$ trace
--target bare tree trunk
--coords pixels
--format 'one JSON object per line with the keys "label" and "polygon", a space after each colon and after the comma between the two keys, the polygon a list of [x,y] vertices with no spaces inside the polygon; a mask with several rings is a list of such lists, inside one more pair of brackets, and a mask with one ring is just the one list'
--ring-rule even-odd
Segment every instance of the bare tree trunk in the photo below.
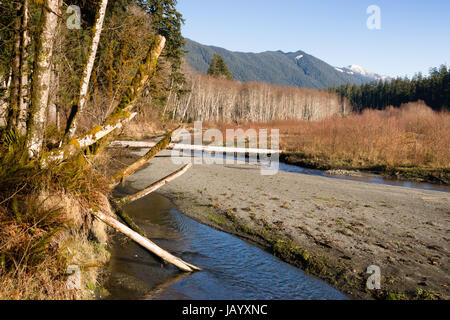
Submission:
{"label": "bare tree trunk", "polygon": [[93,36],[91,41],[89,53],[81,82],[79,95],[77,104],[72,107],[71,115],[69,116],[63,141],[66,141],[74,136],[77,128],[77,116],[83,109],[85,105],[92,71],[101,34],[108,0],[102,0],[97,14],[95,25],[93,29]]}
{"label": "bare tree trunk", "polygon": [[27,132],[29,147],[29,152],[31,156],[38,156],[41,152],[44,136],[47,112],[46,113],[49,95],[51,72],[51,60],[53,52],[53,45],[58,23],[58,18],[57,13],[59,12],[60,0],[45,0],[42,9],[40,25],[40,30],[36,52],[32,87],[31,108],[28,121]]}
{"label": "bare tree trunk", "polygon": [[57,68],[57,66],[53,64],[52,66],[51,77],[50,83],[51,83],[49,96],[47,108],[47,126],[52,124],[56,126],[56,111],[58,107],[57,105],[58,103],[58,95],[57,95],[59,88],[59,74]]}
{"label": "bare tree trunk", "polygon": [[56,127],[58,131],[61,129],[60,116],[60,106],[58,105],[56,106],[55,123]]}
{"label": "bare tree trunk", "polygon": [[29,5],[28,0],[24,0],[23,5],[22,25],[21,42],[20,69],[20,79],[19,98],[18,102],[19,110],[17,121],[17,125],[18,129],[22,134],[26,134],[26,126],[28,107],[29,103],[28,98],[28,76],[29,72],[28,59],[28,49],[29,43],[28,26],[29,16],[28,18],[29,10]]}
{"label": "bare tree trunk", "polygon": [[108,118],[102,126],[98,125],[86,133],[77,138],[71,139],[68,144],[64,145],[64,146],[54,150],[44,157],[44,161],[61,161],[75,154],[81,150],[91,146],[117,129],[122,128],[124,123],[131,120],[135,117],[137,113],[131,113],[125,112],[125,114],[119,119]]}

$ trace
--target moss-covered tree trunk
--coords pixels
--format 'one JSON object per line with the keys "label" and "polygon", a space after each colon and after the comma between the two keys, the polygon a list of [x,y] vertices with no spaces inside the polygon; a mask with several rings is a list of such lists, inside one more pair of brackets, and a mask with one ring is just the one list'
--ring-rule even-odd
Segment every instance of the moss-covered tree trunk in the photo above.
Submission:
{"label": "moss-covered tree trunk", "polygon": [[107,118],[102,125],[98,125],[86,133],[72,139],[66,144],[59,148],[51,152],[47,155],[45,160],[54,161],[63,160],[74,154],[80,150],[95,144],[101,139],[108,144],[111,139],[102,139],[117,129],[122,127],[123,123],[132,119],[137,114],[134,112],[130,112],[133,108],[134,104],[141,94],[150,76],[155,72],[158,59],[165,45],[165,38],[161,35],[156,36],[153,44],[149,50],[147,55],[137,72],[118,105],[114,110]]}
{"label": "moss-covered tree trunk", "polygon": [[42,6],[41,12],[39,33],[37,39],[37,44],[35,56],[33,77],[32,82],[31,107],[27,127],[27,133],[30,156],[38,156],[41,151],[43,143],[47,114],[47,107],[49,95],[51,72],[51,60],[53,52],[53,46],[58,24],[58,15],[60,7],[60,0],[45,0]]}
{"label": "moss-covered tree trunk", "polygon": [[21,25],[23,10],[23,4],[17,1],[16,5],[17,15],[14,22],[14,36],[13,53],[13,57],[11,67],[11,80],[10,89],[9,104],[7,114],[7,129],[10,129],[16,127],[16,123],[18,112],[19,97],[20,85],[20,73],[21,41]]}
{"label": "moss-covered tree trunk", "polygon": [[29,89],[28,78],[29,73],[28,56],[28,49],[30,41],[28,30],[29,14],[29,0],[23,0],[23,10],[21,27],[20,56],[20,83],[18,100],[18,104],[17,125],[18,129],[22,134],[26,134],[26,124],[28,113],[28,107],[29,103],[28,98]]}

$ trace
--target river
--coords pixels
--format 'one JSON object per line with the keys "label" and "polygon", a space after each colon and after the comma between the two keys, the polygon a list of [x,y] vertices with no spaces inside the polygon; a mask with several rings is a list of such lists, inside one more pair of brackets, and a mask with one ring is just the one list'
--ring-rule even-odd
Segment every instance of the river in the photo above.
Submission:
{"label": "river", "polygon": [[170,265],[162,265],[161,261],[133,242],[115,234],[109,270],[110,275],[105,287],[111,294],[107,299],[241,299],[245,300],[262,299],[347,299],[346,296],[319,279],[308,275],[303,271],[280,260],[259,248],[228,234],[201,224],[180,213],[170,200],[158,194],[153,194],[126,206],[126,212],[150,235],[150,239],[165,249],[187,261],[201,267],[204,271],[188,274],[179,272],[176,268]]}
{"label": "river", "polygon": [[[110,276],[105,288],[111,293],[108,299],[292,299],[347,299],[346,296],[322,281],[284,262],[255,246],[233,236],[201,224],[182,214],[170,200],[158,194],[153,194],[128,205],[125,209],[135,222],[149,234],[151,239],[163,248],[189,262],[201,267],[205,270],[192,274],[179,273],[177,269],[169,265],[162,265],[161,261],[133,242],[119,235],[115,235],[111,261],[108,269]],[[450,187],[428,184],[384,179],[379,176],[365,175],[358,177],[349,177],[331,176],[322,171],[306,169],[281,163],[280,170],[284,171],[377,183],[429,190],[450,191]],[[146,185],[154,181],[137,181],[132,182],[124,192],[134,192],[133,184]]]}

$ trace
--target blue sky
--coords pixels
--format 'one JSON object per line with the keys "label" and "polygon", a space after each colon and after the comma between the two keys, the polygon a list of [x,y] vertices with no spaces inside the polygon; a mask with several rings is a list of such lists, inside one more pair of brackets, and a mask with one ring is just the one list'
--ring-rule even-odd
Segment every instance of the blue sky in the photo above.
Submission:
{"label": "blue sky", "polygon": [[[286,52],[302,50],[319,58],[334,66],[360,65],[370,71],[391,76],[410,76],[419,71],[427,74],[430,67],[436,67],[443,63],[450,65],[450,0],[369,0],[237,0],[179,0],[177,8],[183,15],[186,21],[182,31],[184,36],[204,44],[220,46],[233,51],[256,52],[271,50],[281,50]],[[378,5],[381,10],[381,30],[370,30],[365,26],[369,15],[365,12],[369,5]]]}

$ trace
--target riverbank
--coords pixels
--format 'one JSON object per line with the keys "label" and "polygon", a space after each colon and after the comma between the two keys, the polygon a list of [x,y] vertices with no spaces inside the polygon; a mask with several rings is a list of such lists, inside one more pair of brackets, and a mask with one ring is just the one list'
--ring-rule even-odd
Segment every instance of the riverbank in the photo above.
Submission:
{"label": "riverbank", "polygon": [[[273,176],[261,176],[258,166],[240,163],[233,165],[196,165],[183,176],[160,189],[162,194],[172,199],[184,214],[200,222],[256,243],[283,259],[326,281],[343,292],[355,298],[449,298],[448,242],[447,233],[449,229],[450,197],[448,193],[412,189],[283,172]],[[145,177],[156,181],[180,166],[171,163],[170,152],[166,151],[150,162],[152,177]],[[369,265],[380,265],[382,277],[382,290],[371,291],[366,288],[366,270]],[[121,150],[122,157],[138,157]],[[128,179],[137,182],[140,171]]]}
{"label": "riverbank", "polygon": [[348,161],[331,159],[318,155],[307,155],[303,153],[295,152],[285,152],[280,154],[280,161],[289,164],[311,169],[330,171],[339,175],[349,175],[361,173],[377,174],[386,178],[408,181],[423,182],[450,186],[450,169],[446,168],[437,169],[433,168],[409,166],[411,167],[389,167],[385,165],[360,165],[352,163]]}

